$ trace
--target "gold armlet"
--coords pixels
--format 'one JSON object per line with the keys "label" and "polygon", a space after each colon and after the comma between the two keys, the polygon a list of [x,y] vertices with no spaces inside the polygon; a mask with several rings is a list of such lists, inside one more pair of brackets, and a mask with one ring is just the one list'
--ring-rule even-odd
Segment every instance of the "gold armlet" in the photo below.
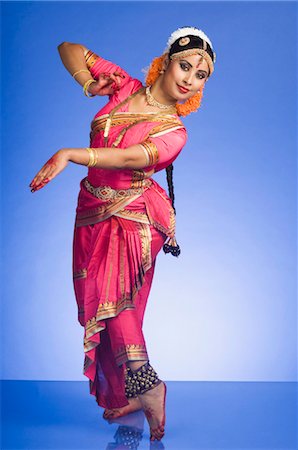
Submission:
{"label": "gold armlet", "polygon": [[140,144],[145,154],[146,158],[146,166],[150,166],[154,165],[158,162],[159,156],[157,146],[149,139],[148,139]]}
{"label": "gold armlet", "polygon": [[89,50],[84,54],[85,58],[87,67],[89,69],[94,65],[96,61],[99,57],[97,54]]}
{"label": "gold armlet", "polygon": [[86,69],[83,69],[79,70],[73,73],[72,76],[74,78],[80,73],[86,72],[87,73],[90,75],[91,75],[90,71]]}
{"label": "gold armlet", "polygon": [[98,153],[95,149],[91,148],[86,148],[89,154],[89,160],[87,166],[88,167],[92,167],[96,166],[98,159]]}

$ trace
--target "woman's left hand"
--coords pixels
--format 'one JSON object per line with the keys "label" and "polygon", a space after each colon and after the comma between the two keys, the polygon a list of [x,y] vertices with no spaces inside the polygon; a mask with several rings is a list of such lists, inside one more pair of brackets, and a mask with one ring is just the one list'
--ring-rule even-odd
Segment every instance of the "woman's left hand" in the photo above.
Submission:
{"label": "woman's left hand", "polygon": [[68,153],[66,149],[61,149],[54,154],[44,165],[36,175],[31,182],[29,186],[31,188],[31,192],[35,192],[43,187],[63,170],[65,169],[69,162],[69,158]]}

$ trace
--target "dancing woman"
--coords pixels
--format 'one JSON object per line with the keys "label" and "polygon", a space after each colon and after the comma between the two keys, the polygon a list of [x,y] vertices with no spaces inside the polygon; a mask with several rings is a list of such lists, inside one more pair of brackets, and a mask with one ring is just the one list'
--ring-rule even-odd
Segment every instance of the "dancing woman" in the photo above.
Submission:
{"label": "dancing woman", "polygon": [[[104,418],[114,418],[142,408],[149,423],[151,440],[159,440],[164,436],[166,386],[150,364],[142,329],[144,313],[153,278],[157,253],[162,249],[176,256],[181,252],[175,238],[175,215],[172,176],[172,164],[184,147],[187,137],[186,130],[180,118],[199,108],[205,84],[214,70],[215,54],[210,40],[202,31],[192,27],[182,27],[172,33],[163,54],[152,61],[146,76],[146,86],[113,63],[99,56],[82,45],[63,42],[58,48],[63,64],[77,82],[81,85],[86,96],[108,95],[109,101],[95,116],[91,124],[90,148],[62,148],[48,160],[30,183],[31,192],[39,190],[60,173],[71,162],[88,167],[88,175],[81,180],[76,212],[73,243],[73,281],[78,310],[78,321],[84,328],[84,373],[89,379],[90,393],[94,395],[98,404],[104,408]],[[170,198],[151,175],[166,168]]]}

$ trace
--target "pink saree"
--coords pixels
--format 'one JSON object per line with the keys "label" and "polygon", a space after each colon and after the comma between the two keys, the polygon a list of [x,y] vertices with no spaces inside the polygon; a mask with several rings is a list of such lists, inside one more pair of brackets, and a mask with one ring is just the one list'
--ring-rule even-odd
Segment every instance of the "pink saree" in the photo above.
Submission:
{"label": "pink saree", "polygon": [[89,379],[90,393],[95,396],[97,404],[105,408],[113,408],[129,404],[125,395],[125,363],[131,360],[149,360],[142,329],[144,315],[154,273],[156,258],[166,239],[175,236],[175,216],[170,199],[162,187],[146,175],[153,167],[155,172],[163,169],[175,160],[186,142],[186,131],[178,116],[169,114],[129,113],[129,102],[121,106],[114,114],[106,145],[104,141],[104,132],[109,112],[131,94],[142,88],[142,82],[131,77],[121,68],[101,57],[93,56],[87,64],[94,78],[102,72],[113,72],[117,70],[125,75],[120,89],[109,96],[109,101],[95,116],[91,125],[90,146],[95,148],[116,146],[124,151],[128,146],[150,140],[158,150],[158,163],[143,170],[106,170],[89,167],[87,177],[81,180],[76,213],[73,242],[73,279],[79,322],[84,328],[84,351],[85,355],[83,372]]}

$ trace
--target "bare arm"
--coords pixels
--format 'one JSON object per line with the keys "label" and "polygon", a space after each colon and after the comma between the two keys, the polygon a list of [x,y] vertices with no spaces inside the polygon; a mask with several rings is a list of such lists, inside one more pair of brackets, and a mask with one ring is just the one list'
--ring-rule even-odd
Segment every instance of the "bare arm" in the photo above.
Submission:
{"label": "bare arm", "polygon": [[[84,53],[87,49],[83,45],[66,42],[62,42],[58,47],[59,54],[63,64],[68,72],[72,75],[76,72],[80,70],[88,70],[86,62]],[[91,75],[85,72],[76,75],[76,81],[80,83],[83,86],[86,81],[93,77]]]}
{"label": "bare arm", "polygon": [[[80,70],[84,70],[84,72],[80,72],[75,76],[75,80],[83,87],[87,80],[94,79],[89,71],[89,75],[86,71],[88,68],[85,57],[85,53],[89,50],[84,45],[66,42],[62,42],[58,47],[60,57],[67,71],[72,75]],[[123,76],[117,72],[113,74],[101,74],[96,83],[91,84],[88,89],[89,92],[94,95],[108,95],[113,92],[112,85],[114,83],[120,87],[120,82],[119,77]]]}
{"label": "bare arm", "polygon": [[[97,164],[93,167],[112,170],[127,169],[141,169],[147,166],[147,159],[144,151],[141,145],[138,144],[127,147],[126,149],[110,148],[98,148],[94,149],[98,155]],[[74,163],[87,166],[89,159],[89,154],[85,148],[69,148],[63,150],[67,153],[68,160]]]}
{"label": "bare arm", "polygon": [[[127,149],[109,148],[100,148],[94,149],[98,154],[98,159],[97,164],[93,167],[113,170],[126,169],[141,169],[148,166],[148,157],[142,145],[137,144],[126,148]],[[44,165],[32,180],[29,186],[33,192],[43,187],[54,178],[71,162],[78,164],[87,166],[89,162],[89,152],[84,148],[64,148],[55,153]]]}

